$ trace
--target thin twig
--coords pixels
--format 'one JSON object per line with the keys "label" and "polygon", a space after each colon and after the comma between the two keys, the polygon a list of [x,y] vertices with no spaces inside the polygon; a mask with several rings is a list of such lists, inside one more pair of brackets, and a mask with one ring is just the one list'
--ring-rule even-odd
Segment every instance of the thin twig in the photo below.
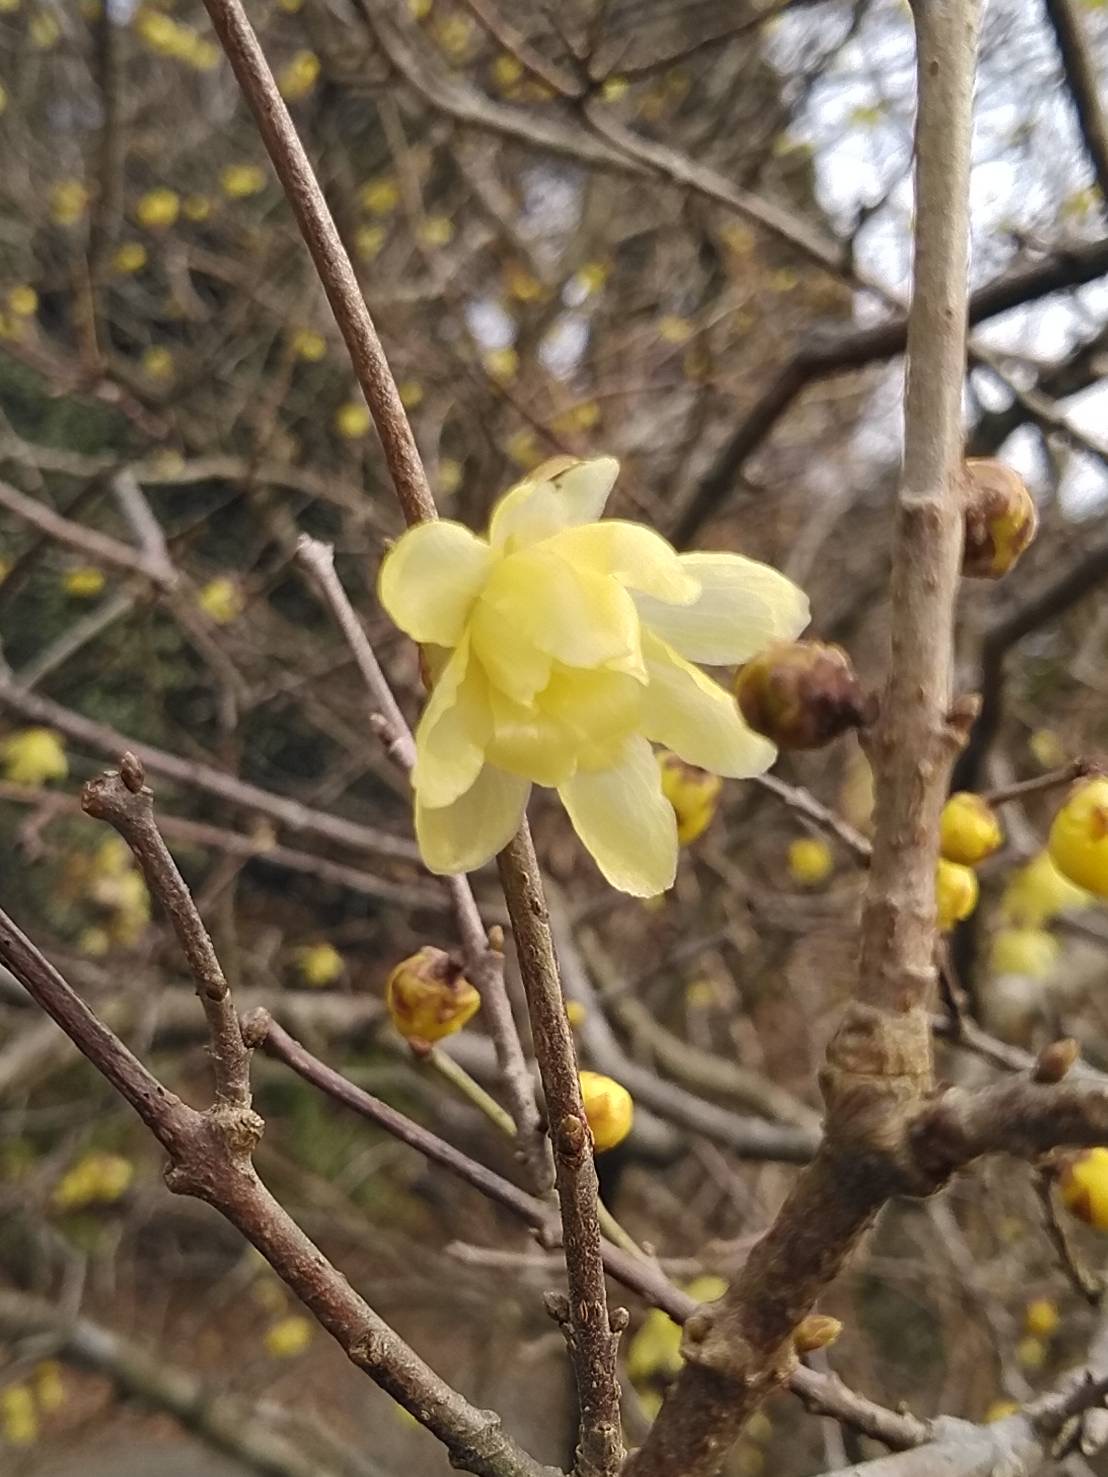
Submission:
{"label": "thin twig", "polygon": [[1081,131],[1101,196],[1102,209],[1108,203],[1108,127],[1102,106],[1102,83],[1093,57],[1072,0],[1044,0],[1046,13],[1056,39],[1068,90],[1071,96]]}
{"label": "thin twig", "polygon": [[1040,776],[984,792],[981,797],[991,805],[999,805],[1026,798],[1031,795],[1067,786],[1076,780],[1099,772],[1102,766],[1095,760],[1078,757],[1064,766]]}
{"label": "thin twig", "polygon": [[1056,1250],[1061,1267],[1071,1284],[1081,1297],[1092,1306],[1097,1307],[1103,1299],[1105,1286],[1103,1278],[1093,1273],[1085,1264],[1073,1242],[1068,1230],[1058,1212],[1054,1196],[1054,1176],[1046,1169],[1038,1169],[1034,1176],[1033,1183],[1043,1211],[1044,1226]]}

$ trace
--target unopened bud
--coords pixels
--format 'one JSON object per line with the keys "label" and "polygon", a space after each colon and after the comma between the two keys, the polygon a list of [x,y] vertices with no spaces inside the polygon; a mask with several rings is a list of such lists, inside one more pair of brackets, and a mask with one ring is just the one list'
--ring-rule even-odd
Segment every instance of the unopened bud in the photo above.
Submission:
{"label": "unopened bud", "polygon": [[1075,787],[1055,816],[1049,835],[1049,854],[1056,868],[1071,882],[1102,898],[1108,898],[1108,778],[1102,776],[1084,781]]}
{"label": "unopened bud", "polygon": [[634,1109],[632,1097],[626,1088],[605,1075],[583,1070],[580,1074],[580,1086],[584,1110],[593,1137],[595,1149],[600,1152],[613,1148],[626,1138],[631,1129]]}
{"label": "unopened bud", "polygon": [[843,1326],[840,1320],[829,1315],[810,1315],[801,1321],[794,1332],[793,1341],[796,1352],[800,1355],[808,1354],[828,1346],[838,1338]]}
{"label": "unopened bud", "polygon": [[1012,569],[1035,535],[1038,519],[1034,502],[1024,481],[1013,469],[994,459],[970,459],[965,463],[966,497],[962,573],[970,577],[998,579]]}
{"label": "unopened bud", "polygon": [[940,858],[937,866],[936,877],[936,923],[940,932],[948,932],[959,922],[970,916],[977,904],[979,893],[977,878],[973,871],[967,866]]}
{"label": "unopened bud", "polygon": [[120,775],[125,786],[131,793],[137,793],[141,791],[145,782],[145,775],[143,763],[134,753],[128,750],[123,753],[120,762]]}
{"label": "unopened bud", "polygon": [[719,776],[687,763],[674,753],[663,749],[657,755],[660,771],[663,792],[675,811],[679,844],[686,845],[697,839],[707,828],[716,813],[722,784]]}
{"label": "unopened bud", "polygon": [[976,865],[997,850],[1003,842],[1003,833],[995,811],[980,795],[962,791],[951,795],[944,806],[940,821],[940,853],[947,860],[969,866]]}
{"label": "unopened bud", "polygon": [[1080,1051],[1077,1041],[1070,1036],[1052,1042],[1043,1047],[1038,1055],[1033,1073],[1033,1080],[1040,1083],[1058,1083],[1064,1078],[1078,1058]]}
{"label": "unopened bud", "polygon": [[797,642],[775,645],[751,660],[736,674],[735,691],[741,713],[750,727],[783,749],[806,750],[824,746],[849,729],[864,726],[873,720],[873,705],[862,688],[846,653],[840,647],[816,642]]}
{"label": "unopened bud", "polygon": [[386,1002],[393,1024],[403,1037],[414,1044],[435,1042],[461,1029],[480,1006],[480,995],[447,953],[433,946],[426,946],[395,967],[387,981]]}

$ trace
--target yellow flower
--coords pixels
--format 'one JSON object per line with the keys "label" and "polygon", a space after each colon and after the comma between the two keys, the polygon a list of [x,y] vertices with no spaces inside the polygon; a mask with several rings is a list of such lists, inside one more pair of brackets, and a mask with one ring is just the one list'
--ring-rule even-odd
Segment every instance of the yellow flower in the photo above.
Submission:
{"label": "yellow flower", "polygon": [[609,1077],[596,1072],[582,1071],[579,1075],[583,1105],[597,1152],[603,1152],[616,1146],[625,1139],[631,1130],[634,1110],[633,1100],[627,1089]]}
{"label": "yellow flower", "polygon": [[696,553],[679,556],[655,531],[627,521],[598,522],[619,467],[612,457],[581,463],[562,457],[536,470],[498,501],[485,539],[445,519],[418,525],[399,538],[382,565],[378,591],[385,609],[400,628],[425,646],[436,680],[416,733],[415,828],[425,863],[436,874],[473,870],[507,844],[520,822],[533,783],[557,788],[574,827],[610,884],[638,897],[651,898],[673,885],[678,847],[676,815],[664,795],[651,740],[718,776],[745,777],[764,772],[775,759],[774,746],[748,729],[728,694],[693,665],[743,662],[766,644],[801,630],[808,618],[807,597],[780,573],[737,554]]}
{"label": "yellow flower", "polygon": [[342,956],[329,942],[320,942],[315,944],[303,946],[296,951],[296,962],[300,976],[307,985],[318,988],[332,984],[341,976],[344,966]]}
{"label": "yellow flower", "polygon": [[1053,971],[1060,953],[1060,944],[1050,933],[1038,928],[1005,928],[998,931],[993,940],[989,958],[990,971],[995,975],[1013,974],[1041,980],[1049,977]]}
{"label": "yellow flower", "polygon": [[3,761],[5,778],[14,783],[34,787],[40,787],[52,780],[64,779],[68,773],[68,765],[62,740],[53,730],[41,726],[17,730],[0,742],[0,757]]}
{"label": "yellow flower", "polygon": [[610,76],[603,84],[601,90],[601,97],[604,102],[616,102],[625,96],[629,89],[629,84],[625,77],[617,76]]}
{"label": "yellow flower", "polygon": [[1013,875],[1006,886],[1002,899],[1002,912],[1006,921],[1019,927],[1037,928],[1064,911],[1088,907],[1094,902],[1090,893],[1072,882],[1057,869],[1049,852],[1044,850]]}
{"label": "yellow flower", "polygon": [[510,383],[518,374],[520,362],[518,352],[513,348],[509,346],[488,351],[483,357],[483,363],[490,378],[500,383]]}
{"label": "yellow flower", "polygon": [[1071,793],[1055,817],[1049,834],[1049,853],[1056,867],[1069,881],[1101,898],[1108,899],[1108,776],[1086,780]]}
{"label": "yellow flower", "polygon": [[1056,1304],[1048,1298],[1040,1298],[1030,1301],[1026,1306],[1024,1318],[1024,1326],[1027,1334],[1042,1339],[1049,1338],[1058,1328],[1060,1321],[1059,1311]]}
{"label": "yellow flower", "polygon": [[112,265],[115,271],[121,274],[131,274],[142,269],[147,260],[147,252],[145,246],[136,241],[122,243],[115,251],[112,258]]}
{"label": "yellow flower", "polygon": [[30,1446],[37,1440],[39,1433],[39,1424],[31,1391],[25,1384],[8,1386],[0,1391],[0,1434],[9,1445],[20,1447]]}
{"label": "yellow flower", "polygon": [[79,180],[69,179],[58,182],[52,189],[50,195],[50,212],[52,220],[59,225],[66,226],[73,225],[82,218],[88,206],[89,196],[87,188]]}
{"label": "yellow flower", "polygon": [[129,1160],[118,1154],[96,1151],[92,1151],[83,1156],[62,1178],[53,1190],[52,1203],[55,1209],[68,1212],[79,1210],[89,1206],[115,1203],[125,1194],[133,1179],[135,1167]]}
{"label": "yellow flower", "polygon": [[407,0],[407,7],[410,15],[417,21],[425,19],[432,9],[432,0]]}
{"label": "yellow flower", "polygon": [[816,886],[826,880],[833,868],[833,854],[828,844],[819,837],[803,837],[790,842],[787,855],[789,874],[793,880],[803,886]]}
{"label": "yellow flower", "polygon": [[370,412],[362,401],[348,401],[339,407],[335,415],[335,428],[340,435],[347,439],[360,439],[368,434],[371,424]]}
{"label": "yellow flower", "polygon": [[293,335],[291,341],[292,350],[296,356],[308,362],[318,362],[325,357],[327,345],[323,336],[315,331],[307,329],[299,329]]}
{"label": "yellow flower", "polygon": [[312,90],[319,77],[321,66],[319,57],[309,49],[297,53],[281,73],[279,79],[279,88],[286,101],[297,101],[308,95]]}
{"label": "yellow flower", "polygon": [[1016,1360],[1024,1368],[1032,1371],[1040,1369],[1045,1364],[1047,1356],[1047,1349],[1042,1341],[1032,1336],[1026,1336],[1017,1342],[1016,1351]]}
{"label": "yellow flower", "polygon": [[1038,518],[1034,501],[1022,478],[1011,468],[992,458],[969,459],[964,465],[966,489],[964,542],[962,572],[969,577],[997,579],[1012,569],[1035,536]]}
{"label": "yellow flower", "polygon": [[207,220],[211,213],[212,205],[210,200],[206,195],[193,193],[187,196],[183,203],[184,214],[188,220],[197,223]]}
{"label": "yellow flower", "polygon": [[355,247],[357,255],[363,260],[372,260],[380,253],[387,239],[387,230],[381,226],[360,226],[355,233]]}
{"label": "yellow flower", "polygon": [[441,215],[431,215],[419,224],[417,235],[422,244],[430,248],[437,248],[447,245],[453,238],[455,231],[454,225],[448,217]]}
{"label": "yellow flower", "polygon": [[1057,733],[1047,728],[1041,728],[1034,731],[1028,739],[1028,747],[1033,756],[1042,769],[1047,770],[1060,767],[1066,762],[1067,756],[1066,748]]}
{"label": "yellow flower", "polygon": [[[681,1367],[681,1327],[660,1309],[650,1309],[641,1326],[629,1342],[627,1349],[627,1373],[636,1386],[656,1375],[669,1376],[677,1374]],[[685,1289],[688,1294],[699,1302],[713,1301],[723,1296],[727,1289],[727,1282],[716,1276],[707,1274],[693,1280]]]}
{"label": "yellow flower", "polygon": [[173,357],[170,351],[163,346],[153,345],[145,350],[142,357],[142,369],[150,379],[163,382],[172,379],[174,371]]}
{"label": "yellow flower", "polygon": [[60,25],[54,16],[44,11],[39,11],[32,16],[28,28],[29,37],[33,46],[40,50],[50,50],[59,39],[61,32]]}
{"label": "yellow flower", "polygon": [[571,1027],[577,1029],[582,1025],[587,1017],[587,1008],[579,1001],[571,1000],[566,1002],[565,1013]]}
{"label": "yellow flower", "polygon": [[688,319],[672,314],[666,314],[659,320],[658,329],[659,337],[665,342],[677,345],[685,344],[691,337],[694,331],[694,326]]}
{"label": "yellow flower", "polygon": [[419,1043],[432,1043],[461,1029],[477,1011],[481,1003],[478,991],[463,975],[459,966],[442,949],[426,946],[393,968],[386,985],[386,1002],[394,1027],[407,1040]]}
{"label": "yellow flower", "polygon": [[76,599],[91,599],[99,595],[104,588],[106,581],[103,571],[93,566],[82,566],[70,570],[64,575],[63,584],[66,594]]}
{"label": "yellow flower", "polygon": [[279,1320],[267,1330],[264,1341],[266,1350],[273,1358],[293,1358],[303,1353],[312,1341],[312,1325],[308,1319],[297,1315],[290,1315]]}
{"label": "yellow flower", "polygon": [[1008,1399],[999,1399],[990,1403],[985,1413],[984,1419],[986,1423],[995,1423],[1017,1413],[1020,1409],[1019,1403]]}
{"label": "yellow flower", "polygon": [[940,858],[936,873],[936,897],[937,927],[942,932],[950,931],[956,923],[970,916],[977,904],[979,890],[976,875],[969,867]]}
{"label": "yellow flower", "polygon": [[137,203],[135,210],[135,217],[139,224],[148,229],[153,230],[167,229],[176,222],[180,209],[180,199],[176,192],[166,188],[160,188],[151,191],[142,196]]}
{"label": "yellow flower", "polygon": [[663,749],[657,756],[661,772],[663,794],[673,807],[677,821],[678,845],[686,845],[697,839],[708,827],[716,812],[722,785],[721,777],[685,763],[678,755]]}
{"label": "yellow flower", "polygon": [[363,207],[372,214],[382,216],[390,214],[396,210],[400,200],[399,186],[392,176],[382,176],[367,183],[361,190],[360,197]]}
{"label": "yellow flower", "polygon": [[37,312],[39,299],[36,290],[29,285],[23,284],[12,288],[7,295],[7,304],[10,311],[18,317],[31,317]]}
{"label": "yellow flower", "polygon": [[439,463],[435,481],[436,489],[440,496],[448,497],[454,494],[461,485],[463,478],[463,468],[461,463],[452,458],[443,458]]}
{"label": "yellow flower", "polygon": [[411,410],[417,408],[422,402],[424,398],[424,390],[422,385],[418,380],[411,379],[400,382],[398,386],[398,392],[402,403],[406,409]]}
{"label": "yellow flower", "polygon": [[998,849],[1003,841],[1003,834],[996,813],[983,798],[970,792],[957,792],[948,799],[942,812],[940,823],[940,853],[948,860],[970,866],[976,865]]}
{"label": "yellow flower", "polygon": [[220,625],[230,624],[240,616],[245,608],[245,600],[241,589],[233,579],[227,576],[219,576],[208,582],[199,592],[198,603],[213,622]]}
{"label": "yellow flower", "polygon": [[260,166],[248,164],[234,164],[224,168],[220,177],[222,190],[229,198],[245,198],[259,193],[265,188],[266,180],[265,172]]}
{"label": "yellow flower", "polygon": [[1098,1230],[1108,1230],[1108,1147],[1092,1147],[1073,1157],[1064,1168],[1059,1184],[1061,1197],[1067,1209],[1075,1216]]}
{"label": "yellow flower", "polygon": [[37,1364],[33,1371],[34,1391],[39,1409],[45,1413],[51,1413],[59,1408],[64,1403],[65,1395],[61,1366],[57,1361],[49,1360]]}

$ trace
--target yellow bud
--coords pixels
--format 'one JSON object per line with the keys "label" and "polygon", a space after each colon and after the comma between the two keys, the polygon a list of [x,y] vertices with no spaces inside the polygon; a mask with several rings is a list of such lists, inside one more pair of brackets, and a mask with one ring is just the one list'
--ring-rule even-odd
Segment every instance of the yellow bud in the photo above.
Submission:
{"label": "yellow bud", "polygon": [[361,205],[373,215],[382,216],[390,214],[396,210],[400,200],[399,186],[392,176],[381,176],[363,186],[360,195]]}
{"label": "yellow bud", "polygon": [[417,230],[417,237],[422,244],[430,248],[438,248],[447,245],[453,238],[455,232],[453,223],[448,217],[441,215],[431,215],[421,222]]}
{"label": "yellow bud", "polygon": [[295,956],[298,971],[305,984],[315,988],[320,988],[334,983],[343,973],[344,965],[342,956],[329,942],[321,942],[311,945],[307,945],[298,949]]}
{"label": "yellow bud", "polygon": [[64,1403],[65,1395],[61,1366],[57,1361],[49,1360],[37,1364],[33,1371],[34,1393],[39,1409],[45,1413],[51,1413],[59,1408]]}
{"label": "yellow bud", "polygon": [[173,357],[170,351],[163,346],[153,345],[145,350],[142,357],[142,369],[150,379],[158,381],[167,381],[173,377],[174,369]]}
{"label": "yellow bud", "polygon": [[225,167],[222,171],[220,181],[223,193],[230,198],[246,198],[259,193],[265,188],[266,174],[261,166],[249,164],[234,164]]}
{"label": "yellow bud", "polygon": [[1034,501],[1022,478],[1013,469],[994,459],[969,459],[965,464],[966,486],[965,531],[962,572],[969,577],[997,579],[1012,569],[1035,535],[1038,520]]}
{"label": "yellow bud", "polygon": [[65,1212],[80,1210],[92,1205],[108,1205],[116,1202],[125,1194],[133,1179],[134,1167],[129,1160],[117,1154],[92,1150],[69,1169],[55,1187],[52,1197],[52,1205],[57,1210]]}
{"label": "yellow bud", "polygon": [[678,840],[681,845],[687,845],[702,835],[711,822],[717,810],[722,784],[720,777],[683,761],[679,756],[667,750],[663,750],[656,754],[661,773],[662,791],[676,812]]}
{"label": "yellow bud", "polygon": [[1059,1326],[1060,1318],[1057,1306],[1053,1301],[1047,1298],[1037,1298],[1028,1303],[1025,1310],[1024,1321],[1025,1330],[1028,1335],[1043,1339],[1050,1338]]}
{"label": "yellow bud", "polygon": [[840,1320],[826,1315],[815,1314],[804,1318],[794,1331],[793,1342],[797,1353],[801,1355],[814,1352],[831,1344],[838,1338],[843,1326]]}
{"label": "yellow bud", "polygon": [[1034,1337],[1028,1336],[1021,1339],[1016,1346],[1016,1360],[1023,1368],[1032,1371],[1042,1368],[1047,1358],[1047,1349],[1043,1342]]}
{"label": "yellow bud", "polygon": [[1030,928],[1006,928],[998,931],[993,940],[989,957],[990,972],[995,975],[1012,974],[1038,980],[1046,979],[1052,974],[1061,951],[1058,941],[1049,933],[1042,929]]}
{"label": "yellow bud", "polygon": [[940,823],[940,854],[950,861],[972,866],[976,865],[998,849],[1003,841],[1003,832],[995,812],[981,796],[968,792],[957,792],[948,799],[942,812]]}
{"label": "yellow bud", "polygon": [[40,50],[48,50],[55,45],[61,34],[60,25],[54,16],[44,11],[40,11],[32,16],[28,28],[28,33],[33,46]]}
{"label": "yellow bud", "polygon": [[447,497],[453,495],[461,485],[463,478],[463,468],[460,462],[452,458],[444,458],[439,461],[436,480],[436,491],[442,496]]}
{"label": "yellow bud", "polygon": [[50,195],[50,212],[52,220],[57,224],[63,226],[74,225],[86,212],[90,195],[84,184],[77,180],[70,179],[58,182],[52,189]]}
{"label": "yellow bud", "polygon": [[372,260],[380,253],[387,239],[387,230],[382,226],[363,226],[358,228],[355,234],[355,248],[358,255],[362,260]]}
{"label": "yellow bud", "polygon": [[735,688],[740,710],[748,725],[783,749],[814,749],[825,745],[852,727],[860,727],[872,720],[872,712],[846,653],[839,647],[811,641],[777,644],[753,659],[738,671]]}
{"label": "yellow bud", "polygon": [[522,78],[524,69],[522,65],[515,56],[509,53],[503,53],[496,58],[493,64],[492,71],[493,79],[499,89],[506,90],[514,86]]}
{"label": "yellow bud", "polygon": [[30,1446],[38,1439],[39,1425],[31,1391],[26,1385],[10,1385],[0,1391],[0,1434],[9,1445],[20,1447]]}
{"label": "yellow bud", "polygon": [[142,269],[147,260],[147,252],[145,246],[136,241],[122,243],[114,252],[112,258],[112,266],[115,271],[122,275],[132,274]]}
{"label": "yellow bud", "polygon": [[483,363],[490,378],[501,384],[511,382],[518,373],[520,361],[516,350],[509,346],[488,351],[483,357]]}
{"label": "yellow bud", "polygon": [[290,1315],[277,1321],[267,1330],[264,1341],[266,1350],[273,1358],[293,1358],[304,1352],[312,1341],[312,1325],[308,1319],[298,1315]]}
{"label": "yellow bud", "polygon": [[1018,1403],[1009,1399],[999,1399],[992,1402],[986,1410],[984,1419],[986,1423],[995,1423],[1019,1412],[1020,1408]]}
{"label": "yellow bud", "polygon": [[198,604],[213,622],[220,625],[230,624],[240,616],[245,608],[245,599],[239,586],[231,577],[221,576],[210,581],[199,591]]}
{"label": "yellow bud", "polygon": [[24,284],[12,288],[7,295],[7,305],[11,312],[18,317],[33,317],[37,311],[39,299],[36,290],[29,285]]}
{"label": "yellow bud", "polygon": [[976,875],[969,867],[940,858],[936,873],[936,919],[939,932],[951,931],[956,923],[970,916],[977,904],[979,891]]}
{"label": "yellow bud", "polygon": [[803,886],[816,886],[826,880],[833,868],[833,853],[826,841],[815,837],[797,838],[789,844],[787,855],[789,874],[793,880]]}
{"label": "yellow bud", "polygon": [[180,208],[180,201],[176,192],[166,188],[160,188],[149,192],[140,198],[135,209],[135,217],[139,224],[150,230],[160,230],[169,228],[176,222]]}
{"label": "yellow bud", "polygon": [[212,208],[212,202],[206,195],[193,193],[186,197],[183,206],[184,213],[188,220],[197,223],[201,223],[209,218]]}
{"label": "yellow bud", "polygon": [[16,784],[39,787],[53,780],[65,779],[68,773],[68,765],[62,740],[52,729],[38,727],[20,729],[0,741],[0,760],[3,764],[5,778]]}
{"label": "yellow bud", "polygon": [[386,1003],[394,1026],[407,1041],[419,1043],[433,1043],[463,1028],[480,1006],[480,995],[447,953],[432,946],[426,946],[394,967],[388,979],[386,989]]}
{"label": "yellow bud", "polygon": [[1032,755],[1043,770],[1059,768],[1065,763],[1068,756],[1064,745],[1058,734],[1048,728],[1041,728],[1034,731],[1028,739],[1028,747]]}
{"label": "yellow bud", "polygon": [[1063,1168],[1059,1181],[1059,1190],[1064,1206],[1077,1218],[1100,1231],[1108,1231],[1108,1147],[1093,1147],[1070,1157]]}
{"label": "yellow bud", "polygon": [[587,1008],[578,1000],[568,1000],[565,1005],[565,1010],[567,1018],[571,1027],[577,1029],[583,1023],[587,1016]]}
{"label": "yellow bud", "polygon": [[1056,867],[1069,881],[1101,898],[1108,899],[1108,778],[1098,777],[1083,782],[1074,789],[1056,815],[1049,834],[1049,853]]}
{"label": "yellow bud", "polygon": [[106,579],[104,572],[93,566],[82,566],[67,571],[63,579],[65,593],[76,599],[91,599],[99,595],[105,587]]}
{"label": "yellow bud", "polygon": [[765,1454],[756,1445],[745,1442],[741,1442],[735,1449],[734,1458],[734,1465],[735,1477],[763,1477],[766,1459]]}
{"label": "yellow bud", "polygon": [[279,75],[279,88],[286,101],[295,101],[301,99],[310,93],[319,77],[321,64],[318,56],[312,51],[306,50],[297,53]]}
{"label": "yellow bud", "polygon": [[325,357],[327,345],[322,335],[312,330],[302,329],[295,331],[291,340],[292,351],[299,358],[309,362],[319,362]]}
{"label": "yellow bud", "polygon": [[611,76],[605,80],[600,91],[603,102],[615,102],[625,96],[629,89],[629,84],[626,78],[619,76]]}
{"label": "yellow bud", "polygon": [[627,1089],[609,1077],[596,1072],[582,1071],[580,1075],[580,1087],[585,1114],[592,1134],[596,1151],[602,1152],[613,1148],[626,1138],[632,1127],[634,1108],[632,1097]]}
{"label": "yellow bud", "polygon": [[543,283],[526,268],[517,262],[511,262],[505,267],[504,274],[505,289],[510,296],[521,302],[532,302],[544,297],[545,289]]}
{"label": "yellow bud", "polygon": [[362,401],[348,401],[339,407],[335,414],[335,428],[339,435],[347,439],[360,439],[368,434],[371,423],[369,411]]}
{"label": "yellow bud", "polygon": [[404,380],[398,386],[398,391],[402,403],[405,409],[411,410],[416,408],[421,404],[424,397],[424,388],[417,380]]}

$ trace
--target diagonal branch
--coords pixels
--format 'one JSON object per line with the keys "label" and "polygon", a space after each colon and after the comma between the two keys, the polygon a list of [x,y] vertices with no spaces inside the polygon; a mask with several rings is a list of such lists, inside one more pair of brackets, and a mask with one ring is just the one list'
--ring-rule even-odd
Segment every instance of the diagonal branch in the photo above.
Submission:
{"label": "diagonal branch", "polygon": [[1101,196],[1102,209],[1108,203],[1108,129],[1102,105],[1102,83],[1072,0],[1043,0],[1046,14],[1055,36],[1066,82]]}

